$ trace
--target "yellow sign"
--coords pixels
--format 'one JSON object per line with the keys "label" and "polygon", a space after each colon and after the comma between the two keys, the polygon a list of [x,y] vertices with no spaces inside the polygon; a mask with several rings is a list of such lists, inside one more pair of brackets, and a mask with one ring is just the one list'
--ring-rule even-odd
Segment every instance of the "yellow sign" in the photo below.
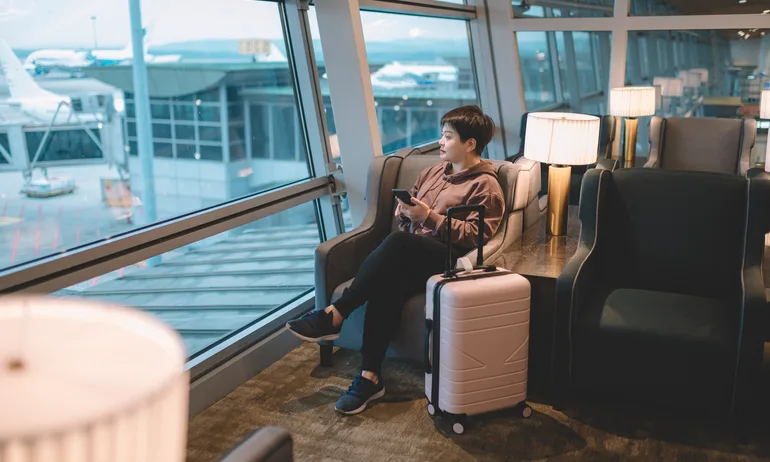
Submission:
{"label": "yellow sign", "polygon": [[21,218],[13,217],[0,217],[0,227],[5,226],[7,226],[21,222],[22,220]]}
{"label": "yellow sign", "polygon": [[243,55],[268,54],[270,53],[271,46],[271,42],[269,40],[259,39],[240,39],[238,46],[238,53]]}
{"label": "yellow sign", "polygon": [[104,179],[104,194],[108,206],[115,208],[131,208],[132,204],[132,197],[130,189],[130,183],[126,180],[120,180]]}

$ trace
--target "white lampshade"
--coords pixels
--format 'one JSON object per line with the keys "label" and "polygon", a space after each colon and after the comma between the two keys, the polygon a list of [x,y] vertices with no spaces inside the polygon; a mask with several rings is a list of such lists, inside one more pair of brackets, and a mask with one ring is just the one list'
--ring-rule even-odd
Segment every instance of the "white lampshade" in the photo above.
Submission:
{"label": "white lampshade", "polygon": [[695,72],[687,71],[679,71],[678,77],[683,80],[685,87],[700,87],[701,83],[701,74]]}
{"label": "white lampshade", "polygon": [[527,123],[527,135],[525,139],[524,156],[528,159],[548,164],[567,165],[585,165],[595,163],[597,159],[600,124],[599,117],[582,114],[553,112],[536,112],[528,114]]}
{"label": "white lampshade", "polygon": [[181,339],[172,329],[150,315],[137,310],[82,300],[27,296],[0,298],[0,459],[4,462],[70,462],[93,461],[129,462],[180,462],[185,460],[188,411],[189,377],[184,368],[186,357]]}
{"label": "white lampshade", "polygon": [[683,80],[678,78],[660,77],[655,77],[652,84],[661,86],[661,95],[667,97],[679,97],[683,95],[683,90],[684,84]]}
{"label": "white lampshade", "polygon": [[656,107],[655,94],[655,88],[651,86],[645,87],[623,87],[611,89],[610,96],[610,114],[615,116],[624,117],[636,117],[654,115]]}
{"label": "white lampshade", "polygon": [[[770,89],[764,89],[761,94],[760,113],[759,117],[762,119],[770,119]],[[767,145],[770,146],[770,141]]]}
{"label": "white lampshade", "polygon": [[699,74],[701,83],[705,83],[708,82],[709,74],[709,73],[708,69],[702,68],[693,68],[695,69],[690,69],[690,72],[693,72]]}

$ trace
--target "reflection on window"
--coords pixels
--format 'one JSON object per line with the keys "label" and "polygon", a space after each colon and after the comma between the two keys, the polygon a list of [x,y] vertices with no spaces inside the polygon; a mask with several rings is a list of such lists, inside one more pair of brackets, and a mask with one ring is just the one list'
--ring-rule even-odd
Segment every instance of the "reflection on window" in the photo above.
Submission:
{"label": "reflection on window", "polygon": [[[53,2],[33,14],[10,16],[2,22],[2,36],[39,86],[77,96],[76,117],[66,111],[43,143],[50,120],[38,120],[19,107],[11,116],[24,120],[24,134],[11,153],[15,159],[32,159],[40,147],[39,166],[47,169],[48,177],[77,187],[71,194],[39,201],[20,194],[25,177],[1,155],[0,196],[8,198],[0,207],[22,221],[12,226],[0,226],[0,270],[82,244],[224,202],[309,177],[305,130],[300,121],[279,4],[271,1],[222,0],[216,4],[203,1],[165,0],[162,7],[143,4],[143,16],[148,24],[146,36],[149,100],[148,143],[152,160],[155,194],[146,198],[143,191],[146,165],[139,156],[138,126],[135,96],[125,83],[132,81],[131,55],[115,58],[130,41],[129,17],[103,14],[72,16],[70,6]],[[84,65],[72,66],[50,51],[68,47]],[[98,1],[101,11],[120,11],[126,5],[120,0]],[[45,32],[45,25],[62,22],[60,33]],[[35,181],[43,176],[42,169],[32,171]],[[155,203],[156,216],[149,217],[150,203]],[[0,106],[7,100],[7,92],[0,91]],[[184,27],[180,27],[179,11],[184,11]],[[89,34],[69,34],[61,31],[85,31]],[[91,137],[77,120],[92,132]]]}
{"label": "reflection on window", "polygon": [[[135,307],[157,316],[180,333],[191,357],[226,337],[254,323],[313,289],[314,251],[320,242],[314,203],[309,202],[162,255],[153,267],[144,262],[126,267],[70,287],[54,295],[75,296]],[[66,230],[66,240],[74,230]]]}
{"label": "reflection on window", "polygon": [[[514,16],[519,17],[523,16],[538,17],[613,17],[614,0],[573,0],[569,2],[553,2],[556,4],[563,4],[566,6],[554,7],[548,7],[531,5],[530,2],[519,0],[513,0]],[[635,0],[638,1],[648,1],[646,0]]]}
{"label": "reflection on window", "polygon": [[687,15],[713,15],[736,14],[759,14],[768,8],[767,3],[763,3],[758,5],[756,1],[720,1],[716,2],[694,1],[666,2],[658,0],[631,0],[630,11],[633,16],[664,16]]}
{"label": "reflection on window", "polygon": [[[572,32],[575,56],[578,74],[579,88],[582,95],[593,93],[599,90],[597,79],[597,74],[600,70],[595,60],[592,51],[591,38],[588,32]],[[597,54],[599,49],[596,49]]]}
{"label": "reflection on window", "polygon": [[0,133],[0,164],[10,164],[11,162],[10,145],[7,133]]}
{"label": "reflection on window", "polygon": [[476,84],[470,52],[467,22],[462,20],[428,18],[387,13],[361,12],[368,61],[372,71],[371,78],[384,153],[391,153],[399,149],[440,138],[441,128],[437,122],[443,114],[454,107],[477,102]]}
{"label": "reflection on window", "polygon": [[556,103],[556,99],[551,60],[548,50],[548,42],[546,32],[516,32],[518,45],[526,106],[528,111]]}

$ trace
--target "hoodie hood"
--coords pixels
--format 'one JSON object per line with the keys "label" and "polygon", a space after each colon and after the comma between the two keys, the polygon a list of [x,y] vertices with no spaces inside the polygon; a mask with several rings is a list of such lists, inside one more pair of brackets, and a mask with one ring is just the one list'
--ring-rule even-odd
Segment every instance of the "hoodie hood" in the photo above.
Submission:
{"label": "hoodie hood", "polygon": [[495,166],[489,160],[482,160],[481,162],[459,173],[453,174],[449,174],[452,168],[452,164],[448,162],[445,163],[443,171],[443,176],[445,180],[452,184],[459,184],[481,175],[490,175],[497,179],[497,174]]}

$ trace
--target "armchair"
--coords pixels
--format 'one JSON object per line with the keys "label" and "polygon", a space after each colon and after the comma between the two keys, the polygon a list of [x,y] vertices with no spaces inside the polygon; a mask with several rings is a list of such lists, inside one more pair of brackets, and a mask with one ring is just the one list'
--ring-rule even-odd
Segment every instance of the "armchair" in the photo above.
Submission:
{"label": "armchair", "polygon": [[770,228],[770,174],[752,168],[747,179],[736,175],[651,169],[624,169],[616,171],[590,170],[584,178],[580,204],[581,233],[577,250],[557,280],[553,366],[553,383],[557,398],[563,406],[574,391],[641,402],[654,401],[682,407],[728,411],[733,417],[752,408],[762,362],[763,330],[767,323],[767,308],[761,270],[765,235]]}
{"label": "armchair", "polygon": [[745,176],[750,167],[750,154],[755,144],[756,134],[756,121],[752,119],[698,118],[664,118],[656,116],[651,119],[649,140],[650,144],[649,158],[643,167],[671,170],[707,171],[712,172],[736,174]]}
{"label": "armchair", "polygon": [[[316,309],[324,309],[341,295],[343,290],[350,284],[363,261],[397,226],[393,213],[395,204],[392,194],[394,188],[410,189],[423,169],[441,161],[436,144],[422,149],[404,149],[393,155],[375,158],[370,167],[367,180],[367,213],[360,226],[321,244],[316,250],[315,267]],[[503,161],[494,161],[506,203],[506,210],[499,228],[484,248],[485,264],[493,264],[502,258],[506,249],[521,236],[523,228],[539,219],[540,213],[536,192],[539,188],[539,175],[533,174],[537,163],[523,158],[521,163],[514,164]],[[424,352],[424,294],[419,294],[409,300],[403,312],[399,333],[391,343],[387,355],[423,361]],[[344,348],[360,349],[365,306],[354,312],[345,322],[340,337],[333,344]],[[330,365],[332,343],[321,343],[321,364]],[[469,253],[470,261],[475,261],[475,250]]]}

